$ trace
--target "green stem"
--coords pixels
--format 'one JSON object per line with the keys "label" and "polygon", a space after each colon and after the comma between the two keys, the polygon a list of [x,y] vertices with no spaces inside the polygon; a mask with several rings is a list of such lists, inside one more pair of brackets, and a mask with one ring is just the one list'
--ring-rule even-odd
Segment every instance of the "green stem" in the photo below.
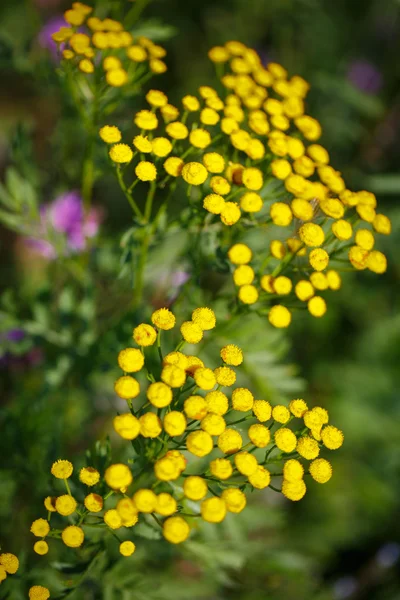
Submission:
{"label": "green stem", "polygon": [[161,364],[163,363],[163,357],[161,345],[161,329],[158,330],[157,339],[157,348]]}
{"label": "green stem", "polygon": [[142,220],[143,216],[141,212],[126,185],[124,181],[123,176],[120,165],[117,165],[116,171],[119,184],[121,188],[129,202],[134,212],[139,219]]}

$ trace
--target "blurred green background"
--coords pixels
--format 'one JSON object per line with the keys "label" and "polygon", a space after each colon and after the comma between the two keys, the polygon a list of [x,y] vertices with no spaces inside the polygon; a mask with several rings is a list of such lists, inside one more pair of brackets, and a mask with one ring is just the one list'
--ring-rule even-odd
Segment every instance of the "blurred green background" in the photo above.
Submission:
{"label": "blurred green background", "polygon": [[[389,262],[388,272],[379,277],[366,272],[344,274],[344,286],[331,302],[326,316],[319,321],[308,317],[295,321],[287,333],[271,331],[252,348],[261,358],[263,381],[253,383],[266,388],[274,401],[301,395],[329,409],[333,421],[345,431],[345,446],[333,457],[334,477],[326,486],[312,485],[303,502],[292,504],[269,490],[253,496],[251,508],[219,528],[206,527],[201,537],[176,550],[149,538],[135,555],[135,567],[126,567],[114,557],[105,565],[102,585],[90,580],[75,598],[117,600],[170,598],[268,600],[398,600],[400,596],[400,327],[399,298],[400,152],[400,4],[398,0],[202,0],[135,0],[144,10],[136,30],[166,46],[169,71],[149,85],[166,91],[175,105],[184,93],[192,93],[214,75],[206,53],[210,47],[235,38],[257,49],[264,60],[281,62],[291,74],[298,73],[311,82],[308,110],[323,126],[322,142],[329,150],[333,164],[343,175],[350,189],[368,189],[377,195],[380,210],[392,218],[394,233],[382,243]],[[97,182],[94,204],[102,211],[101,234],[88,272],[81,259],[49,262],[33,257],[12,226],[1,228],[0,322],[1,348],[0,441],[0,541],[2,549],[20,555],[28,578],[53,583],[44,572],[47,562],[71,561],[70,550],[54,550],[45,558],[34,556],[28,523],[41,514],[42,500],[50,486],[49,464],[60,455],[79,461],[89,443],[108,434],[114,406],[112,387],[116,354],[129,338],[134,321],[130,308],[129,282],[120,266],[120,240],[130,208],[108,177]],[[51,201],[62,191],[78,188],[84,134],[68,98],[63,95],[44,29],[69,6],[59,0],[3,0],[0,7],[0,172],[6,188],[42,203]],[[161,273],[154,255],[149,277],[159,277],[158,290],[148,287],[149,303],[157,306],[166,301],[177,270],[179,249],[173,243],[159,252],[169,260]],[[94,5],[117,18],[130,8],[131,1],[100,0]],[[135,111],[131,106],[118,114],[121,122]],[[23,582],[7,598],[20,600]],[[257,325],[246,333],[250,341],[258,333]],[[213,298],[212,285],[199,300]],[[23,231],[29,236],[29,219]]]}

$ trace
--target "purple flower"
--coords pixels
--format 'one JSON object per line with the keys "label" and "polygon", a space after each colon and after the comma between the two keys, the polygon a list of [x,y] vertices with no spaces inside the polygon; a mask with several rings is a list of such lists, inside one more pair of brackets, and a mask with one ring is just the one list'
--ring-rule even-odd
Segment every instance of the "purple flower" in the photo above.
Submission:
{"label": "purple flower", "polygon": [[92,208],[89,213],[85,215],[81,196],[75,190],[64,194],[55,199],[51,204],[42,206],[40,211],[41,221],[37,235],[28,238],[27,243],[45,258],[54,259],[59,255],[68,255],[81,252],[85,250],[88,238],[92,238],[97,234],[101,220],[100,212]]}
{"label": "purple flower", "polygon": [[41,47],[50,51],[54,59],[57,59],[58,55],[57,49],[57,45],[52,38],[52,34],[58,31],[62,27],[69,27],[69,24],[67,23],[62,15],[57,15],[45,23],[38,35],[38,40]]}
{"label": "purple flower", "polygon": [[7,340],[11,341],[12,342],[17,342],[21,341],[25,337],[25,333],[22,329],[16,328],[8,331],[6,335]]}
{"label": "purple flower", "polygon": [[347,74],[347,78],[354,86],[367,93],[375,94],[382,88],[382,75],[373,64],[365,60],[355,60],[350,65]]}

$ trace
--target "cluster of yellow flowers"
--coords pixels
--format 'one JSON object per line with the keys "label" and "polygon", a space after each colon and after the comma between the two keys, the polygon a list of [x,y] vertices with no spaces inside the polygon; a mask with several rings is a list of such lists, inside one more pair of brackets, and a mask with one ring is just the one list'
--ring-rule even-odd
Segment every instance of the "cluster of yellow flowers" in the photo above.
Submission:
{"label": "cluster of yellow flowers", "polygon": [[64,14],[65,19],[70,26],[61,28],[52,35],[53,40],[59,45],[63,59],[78,67],[81,72],[89,75],[94,73],[100,68],[107,84],[112,87],[121,87],[150,73],[159,74],[164,73],[167,69],[167,65],[161,59],[165,57],[166,53],[165,49],[143,36],[134,39],[131,33],[125,30],[121,22],[108,18],[102,20],[92,14],[93,8],[80,2],[74,2],[71,9],[67,10]]}
{"label": "cluster of yellow flowers", "polygon": [[[235,267],[233,276],[240,302],[249,305],[259,302],[271,304],[286,296],[300,308],[305,301],[311,314],[318,317],[326,312],[326,302],[315,290],[339,289],[341,282],[339,273],[341,261],[359,270],[367,268],[378,274],[386,271],[386,256],[375,248],[375,233],[390,234],[391,222],[385,215],[376,212],[376,197],[368,191],[351,192],[340,175],[330,164],[328,151],[316,142],[322,134],[319,121],[305,114],[305,98],[310,85],[298,75],[288,79],[286,70],[275,62],[264,67],[257,53],[238,42],[228,42],[225,46],[212,48],[208,55],[224,72],[220,79],[224,90],[222,97],[210,86],[199,87],[199,96],[186,95],[182,100],[183,112],[170,104],[163,91],[151,90],[145,96],[150,107],[135,114],[134,122],[139,131],[131,145],[121,143],[122,135],[118,127],[107,125],[100,130],[100,137],[111,146],[109,154],[113,162],[126,165],[136,157],[132,189],[138,180],[165,184],[169,179],[180,178],[189,185],[188,192],[191,201],[192,186],[199,188],[198,199],[211,218],[218,218],[225,226],[241,225],[233,230],[236,238],[258,227],[268,230],[275,239],[255,257],[257,273],[250,264],[253,252],[246,244],[237,243],[229,250],[228,258]],[[278,327],[287,327],[291,320],[291,311],[278,303],[269,313],[270,322]],[[276,198],[266,202],[265,196]],[[326,269],[336,261],[334,269]]]}
{"label": "cluster of yellow flowers", "polygon": [[[79,473],[79,481],[71,480],[73,465],[67,460],[59,460],[53,464],[51,471],[54,477],[64,481],[67,493],[45,499],[44,504],[48,512],[48,519],[40,518],[32,523],[31,532],[40,539],[34,546],[35,551],[42,555],[48,552],[47,536],[58,537],[70,548],[79,548],[93,525],[109,530],[119,541],[119,551],[125,557],[135,552],[135,526],[140,520],[159,528],[166,540],[174,544],[184,542],[196,526],[197,517],[211,523],[221,523],[228,513],[239,513],[246,507],[246,492],[270,487],[292,501],[299,501],[306,492],[305,476],[309,476],[317,482],[326,483],[332,476],[332,465],[319,455],[322,448],[334,450],[343,444],[343,433],[329,422],[328,412],[320,407],[309,408],[303,399],[293,399],[288,406],[271,404],[266,399],[255,399],[250,389],[235,386],[237,368],[244,360],[242,349],[230,343],[220,350],[221,363],[213,368],[206,366],[201,358],[181,351],[186,343],[197,344],[216,326],[216,316],[209,307],[194,309],[191,319],[180,324],[181,339],[175,349],[164,356],[162,333],[176,327],[176,316],[167,308],[158,309],[151,315],[152,324],[142,323],[132,331],[136,347],[126,347],[118,354],[118,365],[124,373],[115,382],[115,394],[127,401],[128,411],[115,417],[113,423],[115,431],[120,437],[131,442],[134,454],[128,464],[118,463],[109,465],[103,473],[91,466],[83,467]],[[52,529],[49,522],[54,514],[69,519],[69,524],[61,529]],[[281,482],[280,490],[270,483],[276,480]],[[147,386],[143,395],[142,380]]]}

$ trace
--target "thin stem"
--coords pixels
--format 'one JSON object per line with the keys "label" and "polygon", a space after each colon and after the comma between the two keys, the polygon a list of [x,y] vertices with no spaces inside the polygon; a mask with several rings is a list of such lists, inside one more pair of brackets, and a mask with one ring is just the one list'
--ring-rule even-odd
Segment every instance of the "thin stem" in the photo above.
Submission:
{"label": "thin stem", "polygon": [[159,356],[161,363],[163,363],[163,357],[161,345],[161,329],[158,330],[157,339],[157,348]]}
{"label": "thin stem", "polygon": [[119,184],[121,188],[129,202],[134,212],[139,219],[142,220],[143,216],[140,210],[127,187],[124,181],[123,176],[120,165],[117,165],[116,171]]}

